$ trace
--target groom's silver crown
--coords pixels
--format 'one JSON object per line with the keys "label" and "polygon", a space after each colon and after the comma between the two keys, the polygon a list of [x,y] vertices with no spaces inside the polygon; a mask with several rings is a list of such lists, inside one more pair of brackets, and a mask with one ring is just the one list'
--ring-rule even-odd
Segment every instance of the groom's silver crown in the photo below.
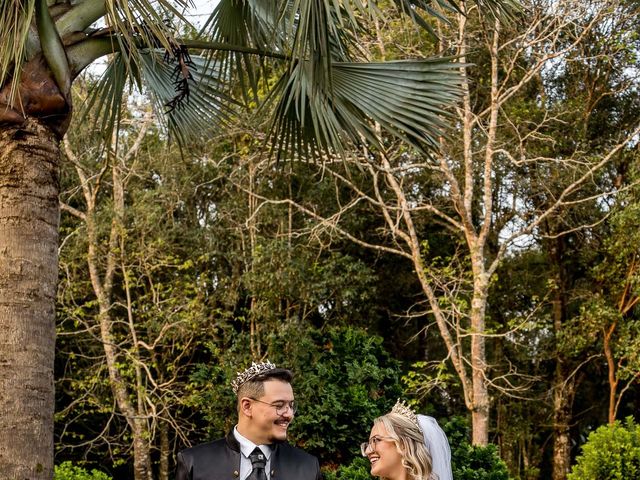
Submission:
{"label": "groom's silver crown", "polygon": [[253,362],[251,366],[243,371],[237,373],[236,379],[231,382],[231,385],[234,393],[236,394],[241,386],[248,381],[249,381],[258,376],[268,372],[272,370],[276,369],[276,365],[272,363],[267,360],[266,362],[257,363]]}
{"label": "groom's silver crown", "polygon": [[414,411],[407,405],[402,401],[398,400],[392,409],[391,412],[405,417],[406,418],[416,425],[419,425],[417,417]]}

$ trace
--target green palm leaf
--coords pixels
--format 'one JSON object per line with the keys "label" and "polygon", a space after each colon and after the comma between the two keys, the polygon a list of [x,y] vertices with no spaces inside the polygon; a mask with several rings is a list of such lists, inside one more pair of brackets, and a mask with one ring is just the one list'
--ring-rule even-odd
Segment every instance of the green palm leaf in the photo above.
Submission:
{"label": "green palm leaf", "polygon": [[112,57],[107,67],[99,80],[93,89],[81,114],[82,119],[87,118],[90,112],[93,112],[96,122],[100,121],[99,131],[103,132],[103,137],[108,145],[112,141],[113,131],[118,131],[123,108],[123,98],[128,88],[131,91],[132,87],[129,76],[130,71],[124,58],[120,53],[116,53]]}
{"label": "green palm leaf", "polygon": [[345,142],[358,143],[364,138],[376,146],[381,146],[381,141],[375,130],[375,124],[379,125],[387,132],[407,142],[425,153],[436,150],[445,125],[446,107],[455,102],[460,93],[459,65],[446,59],[422,60],[362,64],[354,63],[334,63],[331,75],[332,91],[320,89],[315,81],[309,63],[298,64],[290,76],[283,76],[275,94],[278,98],[271,130],[273,149],[279,158],[286,157],[288,151],[302,157],[308,156],[315,157],[322,151],[331,151],[338,154],[344,154]]}
{"label": "green palm leaf", "polygon": [[94,109],[95,117],[101,119],[100,130],[104,132],[106,141],[110,141],[114,129],[118,127],[124,106],[124,92],[132,90],[134,86],[141,92],[150,96],[159,118],[171,138],[183,144],[189,140],[203,137],[208,132],[229,122],[234,114],[234,107],[239,104],[225,93],[226,85],[220,73],[208,59],[200,56],[190,57],[187,97],[174,104],[174,109],[168,106],[181,92],[176,90],[177,72],[182,72],[181,68],[177,69],[173,58],[165,56],[161,50],[140,50],[140,70],[131,67],[120,53],[115,54],[101,78],[92,91],[84,113]]}
{"label": "green palm leaf", "polygon": [[187,140],[201,138],[208,132],[229,122],[235,113],[234,108],[239,103],[227,95],[225,78],[218,69],[216,64],[201,56],[190,57],[188,85],[188,97],[174,104],[174,108],[167,107],[176,97],[176,72],[176,67],[158,52],[153,53],[148,51],[142,57],[142,68],[140,80],[154,101],[154,105],[160,119],[166,114],[165,126],[171,137],[175,138],[180,144],[184,144]]}
{"label": "green palm leaf", "polygon": [[10,106],[14,103],[17,87],[20,77],[21,65],[26,56],[27,42],[29,33],[29,29],[35,13],[35,0],[1,0],[0,5],[0,47],[0,85],[4,85],[5,81],[12,76],[8,100]]}
{"label": "green palm leaf", "polygon": [[201,34],[209,38],[214,42],[239,47],[236,51],[221,49],[214,51],[209,55],[214,55],[220,72],[227,78],[236,78],[240,85],[240,90],[243,94],[251,90],[256,97],[259,71],[263,57],[241,51],[243,49],[253,49],[260,51],[277,53],[281,55],[287,50],[286,45],[287,39],[291,37],[291,29],[287,27],[283,20],[287,6],[287,2],[256,0],[239,1],[235,0],[220,0],[204,27]]}
{"label": "green palm leaf", "polygon": [[245,47],[266,48],[276,51],[284,49],[284,45],[291,32],[283,28],[285,24],[282,20],[288,7],[287,2],[283,2],[256,0],[239,1],[235,0],[220,0],[202,30],[201,34],[210,37],[213,41],[222,42]]}
{"label": "green palm leaf", "polygon": [[[106,27],[84,41],[66,48],[66,57],[71,63],[73,74],[89,62],[92,54],[115,53],[89,104],[102,113],[101,130],[110,135],[119,122],[125,89],[135,86],[151,93],[157,110],[169,110],[165,125],[173,138],[184,141],[213,127],[228,122],[238,103],[230,99],[232,93],[253,91],[256,98],[259,76],[275,71],[264,60],[271,57],[284,73],[266,104],[276,103],[271,129],[273,147],[281,157],[289,147],[294,154],[315,156],[325,151],[343,154],[349,143],[357,143],[365,139],[379,145],[375,125],[425,151],[436,147],[446,109],[457,97],[459,64],[450,64],[445,60],[425,60],[374,64],[356,63],[360,58],[356,40],[369,19],[384,15],[373,2],[365,0],[220,0],[203,32],[211,36],[204,41],[193,41],[188,48],[198,48],[209,56],[187,56],[188,41],[181,42],[174,37],[179,25],[189,25],[183,13],[192,0],[106,0],[97,7],[93,0],[77,1],[66,14],[91,2],[94,16],[106,12]],[[3,0],[0,4],[0,14],[13,20],[2,23],[0,51],[0,80],[5,80],[18,71],[24,57],[35,0]],[[403,10],[417,20],[420,12],[443,19],[446,11],[459,11],[457,0],[393,0]],[[479,6],[496,14],[508,14],[516,0],[474,0]],[[176,62],[183,62],[191,57],[192,65],[182,64],[182,78],[176,75]],[[168,52],[166,58],[159,53],[160,49]],[[70,18],[61,23],[72,25]],[[175,81],[182,85],[176,92]]]}
{"label": "green palm leaf", "polygon": [[192,27],[184,15],[184,11],[192,5],[192,0],[106,0],[107,22],[116,34],[113,38],[118,44],[117,49],[121,54],[127,68],[140,70],[142,61],[141,52],[150,48],[162,48],[171,53],[176,46],[175,37],[177,25],[173,24],[177,22],[184,27]]}

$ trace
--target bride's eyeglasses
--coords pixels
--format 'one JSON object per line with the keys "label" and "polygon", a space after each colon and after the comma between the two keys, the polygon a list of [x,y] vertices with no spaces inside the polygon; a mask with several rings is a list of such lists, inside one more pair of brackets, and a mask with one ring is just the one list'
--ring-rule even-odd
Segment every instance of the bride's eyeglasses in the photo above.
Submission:
{"label": "bride's eyeglasses", "polygon": [[367,456],[367,451],[370,449],[375,452],[377,444],[381,441],[391,441],[396,440],[392,437],[386,436],[380,436],[376,435],[371,437],[368,442],[363,442],[360,446],[362,456]]}

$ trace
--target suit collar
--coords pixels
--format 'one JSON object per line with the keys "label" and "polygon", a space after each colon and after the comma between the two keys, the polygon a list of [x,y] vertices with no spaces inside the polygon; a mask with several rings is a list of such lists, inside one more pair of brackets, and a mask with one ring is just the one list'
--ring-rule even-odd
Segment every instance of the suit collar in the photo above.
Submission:
{"label": "suit collar", "polygon": [[[232,450],[236,452],[240,453],[241,449],[240,450],[240,445],[233,432],[233,429],[226,435],[226,442],[228,447]],[[288,442],[285,441],[281,442],[277,442],[271,445],[272,454],[277,454],[280,444],[285,444]]]}
{"label": "suit collar", "polygon": [[233,433],[233,429],[227,434],[226,438],[226,442],[228,447],[232,450],[236,452],[240,453],[240,445]]}

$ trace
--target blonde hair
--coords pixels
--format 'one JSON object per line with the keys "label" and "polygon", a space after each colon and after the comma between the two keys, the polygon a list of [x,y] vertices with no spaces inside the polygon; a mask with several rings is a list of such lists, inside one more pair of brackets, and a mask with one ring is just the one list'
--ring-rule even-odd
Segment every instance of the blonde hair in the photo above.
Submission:
{"label": "blonde hair", "polygon": [[431,456],[425,444],[423,434],[419,427],[406,417],[395,413],[389,413],[374,420],[374,425],[383,425],[386,430],[388,435],[392,438],[402,458],[402,464],[408,473],[410,480],[428,480],[432,479],[432,461]]}

